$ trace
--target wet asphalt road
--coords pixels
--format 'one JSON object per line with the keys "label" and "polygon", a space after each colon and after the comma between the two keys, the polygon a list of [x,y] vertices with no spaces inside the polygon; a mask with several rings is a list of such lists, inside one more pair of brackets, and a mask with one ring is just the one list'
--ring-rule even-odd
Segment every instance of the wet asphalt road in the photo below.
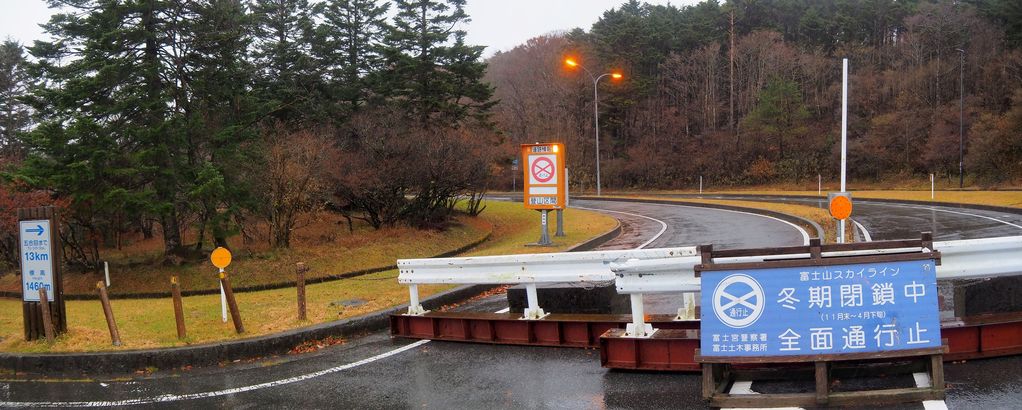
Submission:
{"label": "wet asphalt road", "polygon": [[[155,408],[433,408],[700,408],[698,375],[609,371],[600,367],[597,350],[483,345],[391,339],[385,332],[379,332],[313,353],[234,364],[227,367],[162,372],[128,381],[99,376],[87,381],[0,381],[0,402],[47,402],[56,406],[81,401],[107,401],[101,405],[141,404]],[[669,223],[667,232],[650,247],[701,244],[711,234],[718,245],[741,246],[787,245],[803,243],[802,233],[781,222],[755,216],[678,206],[575,201],[575,205],[619,210],[651,216]],[[949,407],[1019,408],[1022,398],[1022,358],[1004,358],[946,365]],[[994,221],[934,210],[930,219],[938,238],[1012,234],[1010,229],[987,223]],[[867,204],[856,201],[856,215],[876,240],[899,234],[899,230],[887,224],[907,223],[917,218],[910,209],[899,211],[908,215],[893,216],[891,207],[877,210],[883,214],[870,217]],[[645,240],[639,232],[659,232],[659,222],[616,214],[635,235],[606,245],[622,248],[633,247]],[[494,311],[507,307],[499,295],[461,308],[478,311]],[[902,232],[911,232],[916,228],[902,228]]]}
{"label": "wet asphalt road", "polygon": [[[908,239],[918,238],[921,231],[929,231],[933,233],[936,240],[953,240],[1022,235],[1022,213],[1010,213],[949,206],[913,204],[897,204],[872,201],[865,199],[854,199],[852,219],[860,223],[869,233],[873,240]],[[809,205],[827,209],[826,198],[817,199],[769,196],[741,196],[731,195],[725,196],[703,195],[668,195],[677,198],[736,199]]]}

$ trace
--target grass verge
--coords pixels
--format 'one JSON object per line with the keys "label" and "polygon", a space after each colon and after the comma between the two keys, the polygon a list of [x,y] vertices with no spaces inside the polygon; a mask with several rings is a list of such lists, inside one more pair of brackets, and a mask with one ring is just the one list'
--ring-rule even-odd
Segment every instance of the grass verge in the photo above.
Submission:
{"label": "grass verge", "polygon": [[[121,299],[111,301],[123,343],[120,347],[112,347],[99,301],[67,301],[69,331],[52,344],[42,341],[27,342],[23,340],[20,300],[0,299],[0,351],[27,353],[118,350],[165,347],[234,339],[272,333],[323,322],[346,318],[406,303],[408,295],[406,287],[397,283],[397,270],[392,270],[363,276],[307,286],[308,321],[298,321],[295,288],[289,288],[236,294],[247,332],[244,336],[235,334],[232,324],[220,322],[219,295],[185,297],[183,301],[189,339],[182,341],[177,340],[171,299]],[[491,255],[561,251],[612,229],[617,224],[613,218],[599,213],[570,209],[565,212],[565,238],[555,238],[556,246],[547,248],[524,247],[525,243],[537,241],[539,234],[538,213],[524,209],[520,203],[490,201],[479,219],[491,225],[493,233],[489,239],[468,254],[475,255]],[[425,297],[454,287],[450,285],[427,285],[419,287],[421,296]],[[415,257],[399,250],[390,250],[389,264],[398,258]]]}

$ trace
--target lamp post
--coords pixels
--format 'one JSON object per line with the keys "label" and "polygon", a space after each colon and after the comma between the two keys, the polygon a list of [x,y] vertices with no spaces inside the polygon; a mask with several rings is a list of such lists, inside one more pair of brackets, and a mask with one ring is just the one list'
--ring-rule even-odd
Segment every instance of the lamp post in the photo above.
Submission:
{"label": "lamp post", "polygon": [[573,59],[569,58],[565,60],[565,64],[570,67],[580,67],[588,74],[593,81],[594,87],[594,111],[595,133],[596,155],[596,180],[597,196],[601,196],[600,164],[599,145],[599,121],[598,98],[598,82],[603,78],[609,76],[613,79],[619,79],[623,77],[622,74],[615,72],[604,73],[598,76],[594,76],[587,68]]}
{"label": "lamp post", "polygon": [[959,167],[960,181],[959,188],[962,189],[964,184],[964,51],[963,49],[956,49],[960,54],[960,158]]}

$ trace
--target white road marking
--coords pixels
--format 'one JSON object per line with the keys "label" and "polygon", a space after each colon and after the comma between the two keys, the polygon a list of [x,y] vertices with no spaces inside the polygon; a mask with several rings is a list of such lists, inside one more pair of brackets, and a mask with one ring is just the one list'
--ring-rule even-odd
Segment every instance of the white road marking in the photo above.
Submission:
{"label": "white road marking", "polygon": [[[925,410],[946,410],[948,409],[946,401],[942,400],[927,400],[922,402]],[[931,380],[928,374],[920,372],[918,373],[912,373],[916,384],[916,387],[923,388],[931,386]]]}
{"label": "white road marking", "polygon": [[1010,222],[987,216],[965,212],[948,210],[929,206],[919,206],[898,204],[882,203],[882,205],[916,209],[922,209],[934,211],[975,217],[989,220],[997,222],[1021,229],[1022,229],[1022,225],[1017,224]]}
{"label": "white road marking", "polygon": [[873,240],[872,239],[867,229],[860,223],[856,220],[852,219],[852,221],[856,227],[858,227],[862,234],[866,242],[870,242]]}
{"label": "white road marking", "polygon": [[405,346],[355,362],[311,373],[275,381],[235,388],[215,391],[179,395],[167,394],[151,397],[124,400],[108,401],[78,401],[56,402],[16,402],[6,401],[0,402],[0,407],[103,407],[136,405],[162,403],[187,400],[210,398],[241,393],[261,389],[280,386],[294,383],[350,369],[374,362],[421,346],[429,342],[429,340],[421,340]]}
{"label": "white road marking", "polygon": [[641,249],[647,246],[656,240],[665,233],[668,227],[667,222],[647,216],[628,212],[595,208],[591,208],[575,206],[571,208],[602,212],[617,213],[632,216],[643,218],[657,222],[661,225],[660,231],[650,239],[634,249]]}

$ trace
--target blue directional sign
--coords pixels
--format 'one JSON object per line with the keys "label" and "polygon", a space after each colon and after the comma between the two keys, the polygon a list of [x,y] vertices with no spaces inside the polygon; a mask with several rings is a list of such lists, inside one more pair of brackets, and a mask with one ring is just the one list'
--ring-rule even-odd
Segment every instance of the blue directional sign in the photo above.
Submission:
{"label": "blue directional sign", "polygon": [[50,298],[53,298],[53,253],[51,241],[49,220],[31,220],[20,222],[19,237],[19,242],[23,288],[23,301],[39,302],[39,289],[45,287]]}
{"label": "blue directional sign", "polygon": [[713,271],[702,271],[701,354],[705,356],[772,356],[859,353],[934,347],[941,346],[939,315],[934,260],[922,260],[808,267]]}

